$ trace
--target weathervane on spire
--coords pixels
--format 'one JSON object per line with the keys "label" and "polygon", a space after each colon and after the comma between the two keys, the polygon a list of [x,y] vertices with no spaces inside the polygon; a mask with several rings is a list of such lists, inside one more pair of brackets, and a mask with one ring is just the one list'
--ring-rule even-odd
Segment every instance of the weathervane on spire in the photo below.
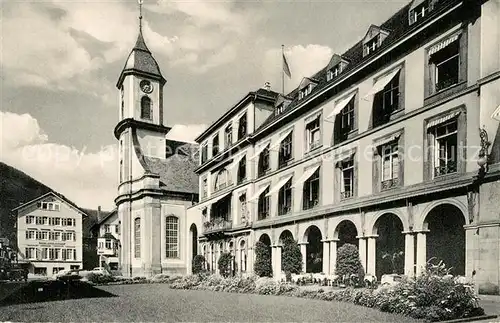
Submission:
{"label": "weathervane on spire", "polygon": [[142,8],[143,0],[138,0],[139,8],[139,26],[141,33],[142,31]]}

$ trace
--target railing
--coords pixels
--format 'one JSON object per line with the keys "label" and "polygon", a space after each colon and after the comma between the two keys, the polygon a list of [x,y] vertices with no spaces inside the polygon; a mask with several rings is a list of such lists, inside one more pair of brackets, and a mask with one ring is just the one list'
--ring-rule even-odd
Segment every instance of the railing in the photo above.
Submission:
{"label": "railing", "polygon": [[318,199],[310,200],[309,199],[305,199],[303,202],[303,210],[308,210],[313,208],[319,204],[319,200]]}
{"label": "railing", "polygon": [[457,163],[455,162],[448,162],[444,165],[438,166],[434,168],[434,174],[435,176],[439,176],[457,172]]}
{"label": "railing", "polygon": [[384,190],[392,188],[399,185],[399,178],[394,178],[392,179],[386,180],[381,182],[381,186],[382,190]]}
{"label": "railing", "polygon": [[440,91],[447,88],[452,86],[458,83],[458,76],[457,78],[453,78],[445,79],[437,83],[436,84],[436,91]]}
{"label": "railing", "polygon": [[206,233],[212,233],[222,231],[224,231],[232,228],[232,222],[224,219],[213,219],[215,220],[205,222],[203,228],[203,232]]}
{"label": "railing", "polygon": [[291,206],[289,205],[281,205],[279,206],[278,215],[285,215],[291,212]]}
{"label": "railing", "polygon": [[268,218],[269,216],[269,211],[261,211],[259,212],[258,213],[258,220],[264,220]]}
{"label": "railing", "polygon": [[345,191],[340,193],[341,200],[347,199],[353,197],[353,192],[351,191]]}

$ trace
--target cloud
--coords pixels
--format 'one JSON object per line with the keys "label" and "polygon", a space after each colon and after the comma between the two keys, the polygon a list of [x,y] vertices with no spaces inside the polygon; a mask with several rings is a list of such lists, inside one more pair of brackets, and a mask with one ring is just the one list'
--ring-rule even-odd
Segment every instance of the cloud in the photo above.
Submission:
{"label": "cloud", "polygon": [[[314,44],[309,44],[305,46],[301,45],[296,45],[285,50],[285,55],[289,64],[292,76],[291,79],[286,78],[286,90],[290,91],[299,84],[303,77],[310,77],[320,70],[325,67],[333,55],[333,51],[330,47]],[[272,80],[274,84],[281,84],[281,71],[282,63],[281,48],[274,48],[266,51],[264,58],[263,69],[263,75],[266,75],[265,79]]]}
{"label": "cloud", "polygon": [[117,145],[109,145],[96,152],[87,152],[85,146],[79,149],[55,143],[51,143],[38,124],[37,120],[28,114],[21,115],[0,111],[0,120],[3,126],[1,140],[2,154],[0,158],[4,162],[23,171],[57,191],[67,196],[80,206],[84,207],[95,208],[100,205],[108,209],[114,208],[117,186]]}
{"label": "cloud", "polygon": [[[52,142],[39,126],[38,121],[29,114],[18,114],[0,111],[0,122],[3,127],[0,139],[1,154],[0,160],[12,166],[17,168],[66,196],[82,207],[95,208],[99,205],[112,210],[117,193],[118,177],[118,154],[117,145],[108,145],[95,152],[87,151],[86,147],[76,148]],[[174,125],[166,138],[174,140],[194,143],[195,138],[206,129],[206,125],[200,124],[189,124],[187,125]]]}
{"label": "cloud", "polygon": [[194,124],[182,125],[174,125],[166,137],[167,139],[179,141],[193,143],[197,143],[193,140],[202,133],[208,126],[204,124]]}

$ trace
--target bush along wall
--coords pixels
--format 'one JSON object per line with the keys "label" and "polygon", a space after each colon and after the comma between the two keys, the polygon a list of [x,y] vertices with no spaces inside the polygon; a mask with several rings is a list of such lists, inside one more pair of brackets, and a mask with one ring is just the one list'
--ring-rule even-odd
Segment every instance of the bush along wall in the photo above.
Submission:
{"label": "bush along wall", "polygon": [[272,277],[273,273],[272,274],[272,269],[270,249],[267,245],[260,241],[258,241],[255,246],[255,254],[256,256],[254,266],[254,271],[257,276],[264,277]]}
{"label": "bush along wall", "polygon": [[349,278],[353,276],[357,276],[358,281],[363,281],[364,276],[364,272],[359,255],[358,249],[355,245],[351,244],[345,244],[339,248],[337,252],[336,275]]}
{"label": "bush along wall", "polygon": [[484,310],[479,306],[478,299],[470,288],[447,276],[442,276],[431,273],[427,273],[415,279],[405,279],[395,286],[375,289],[360,288],[356,289],[350,288],[324,291],[323,289],[317,290],[305,289],[293,284],[276,281],[268,277],[234,277],[226,278],[214,275],[210,276],[201,275],[189,276],[178,279],[169,285],[172,289],[191,289],[245,293],[252,293],[266,295],[278,295],[309,298],[330,301],[342,301],[377,309],[381,311],[408,316],[413,318],[431,321],[438,321],[472,317],[484,315]]}
{"label": "bush along wall", "polygon": [[201,272],[205,270],[205,263],[206,261],[204,256],[202,255],[197,255],[193,258],[192,263],[192,273],[195,274],[201,273]]}
{"label": "bush along wall", "polygon": [[302,269],[302,256],[299,245],[295,240],[291,239],[286,239],[283,243],[282,252],[282,268],[286,275],[286,280],[291,282],[291,274],[299,274]]}

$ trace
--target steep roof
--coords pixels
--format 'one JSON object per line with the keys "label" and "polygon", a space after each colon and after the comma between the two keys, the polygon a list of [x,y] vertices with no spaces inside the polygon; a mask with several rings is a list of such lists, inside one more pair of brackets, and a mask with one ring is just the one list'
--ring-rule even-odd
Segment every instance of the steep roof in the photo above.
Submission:
{"label": "steep roof", "polygon": [[79,207],[73,202],[67,198],[63,195],[54,191],[50,191],[32,200],[20,205],[13,209],[11,211],[15,211],[25,206],[32,204],[45,198],[50,195],[51,195],[65,202],[77,210],[81,212],[84,216],[88,216],[88,215],[84,210]]}
{"label": "steep roof", "polygon": [[[441,10],[436,7],[425,19],[410,26],[409,22],[408,15],[412,2],[410,2],[379,26],[382,30],[388,31],[389,33],[382,44],[380,48],[387,47],[406,33],[415,28],[423,22],[435,15]],[[339,56],[349,61],[349,63],[344,70],[343,74],[357,67],[366,61],[370,59],[372,55],[363,56],[363,39],[361,39],[342,54]],[[330,82],[326,80],[327,65],[319,71],[314,74],[311,78],[319,81],[318,85],[314,88],[309,96],[311,96],[327,87]],[[296,88],[286,95],[295,99],[288,106],[285,111],[295,110],[302,102],[298,102],[298,88]],[[285,113],[271,114],[265,122],[261,125],[259,129],[263,128],[275,120],[282,117]],[[438,5],[443,8],[450,4],[458,2],[458,0],[441,0]],[[373,26],[371,25],[367,30]]]}
{"label": "steep roof", "polygon": [[198,177],[194,170],[197,168],[198,156],[198,150],[197,145],[187,143],[180,146],[173,155],[169,156],[165,159],[153,157],[144,156],[144,160],[146,164],[147,170],[149,172],[160,176],[160,185],[164,190],[181,193],[198,194],[198,189],[199,185],[198,181]]}
{"label": "steep roof", "polygon": [[148,48],[146,44],[142,33],[142,29],[140,29],[135,45],[129,55],[117,83],[117,87],[120,87],[124,79],[127,74],[132,74],[136,73],[141,74],[155,78],[159,80],[164,84],[165,80],[162,75],[158,64],[154,58],[151,52]]}

